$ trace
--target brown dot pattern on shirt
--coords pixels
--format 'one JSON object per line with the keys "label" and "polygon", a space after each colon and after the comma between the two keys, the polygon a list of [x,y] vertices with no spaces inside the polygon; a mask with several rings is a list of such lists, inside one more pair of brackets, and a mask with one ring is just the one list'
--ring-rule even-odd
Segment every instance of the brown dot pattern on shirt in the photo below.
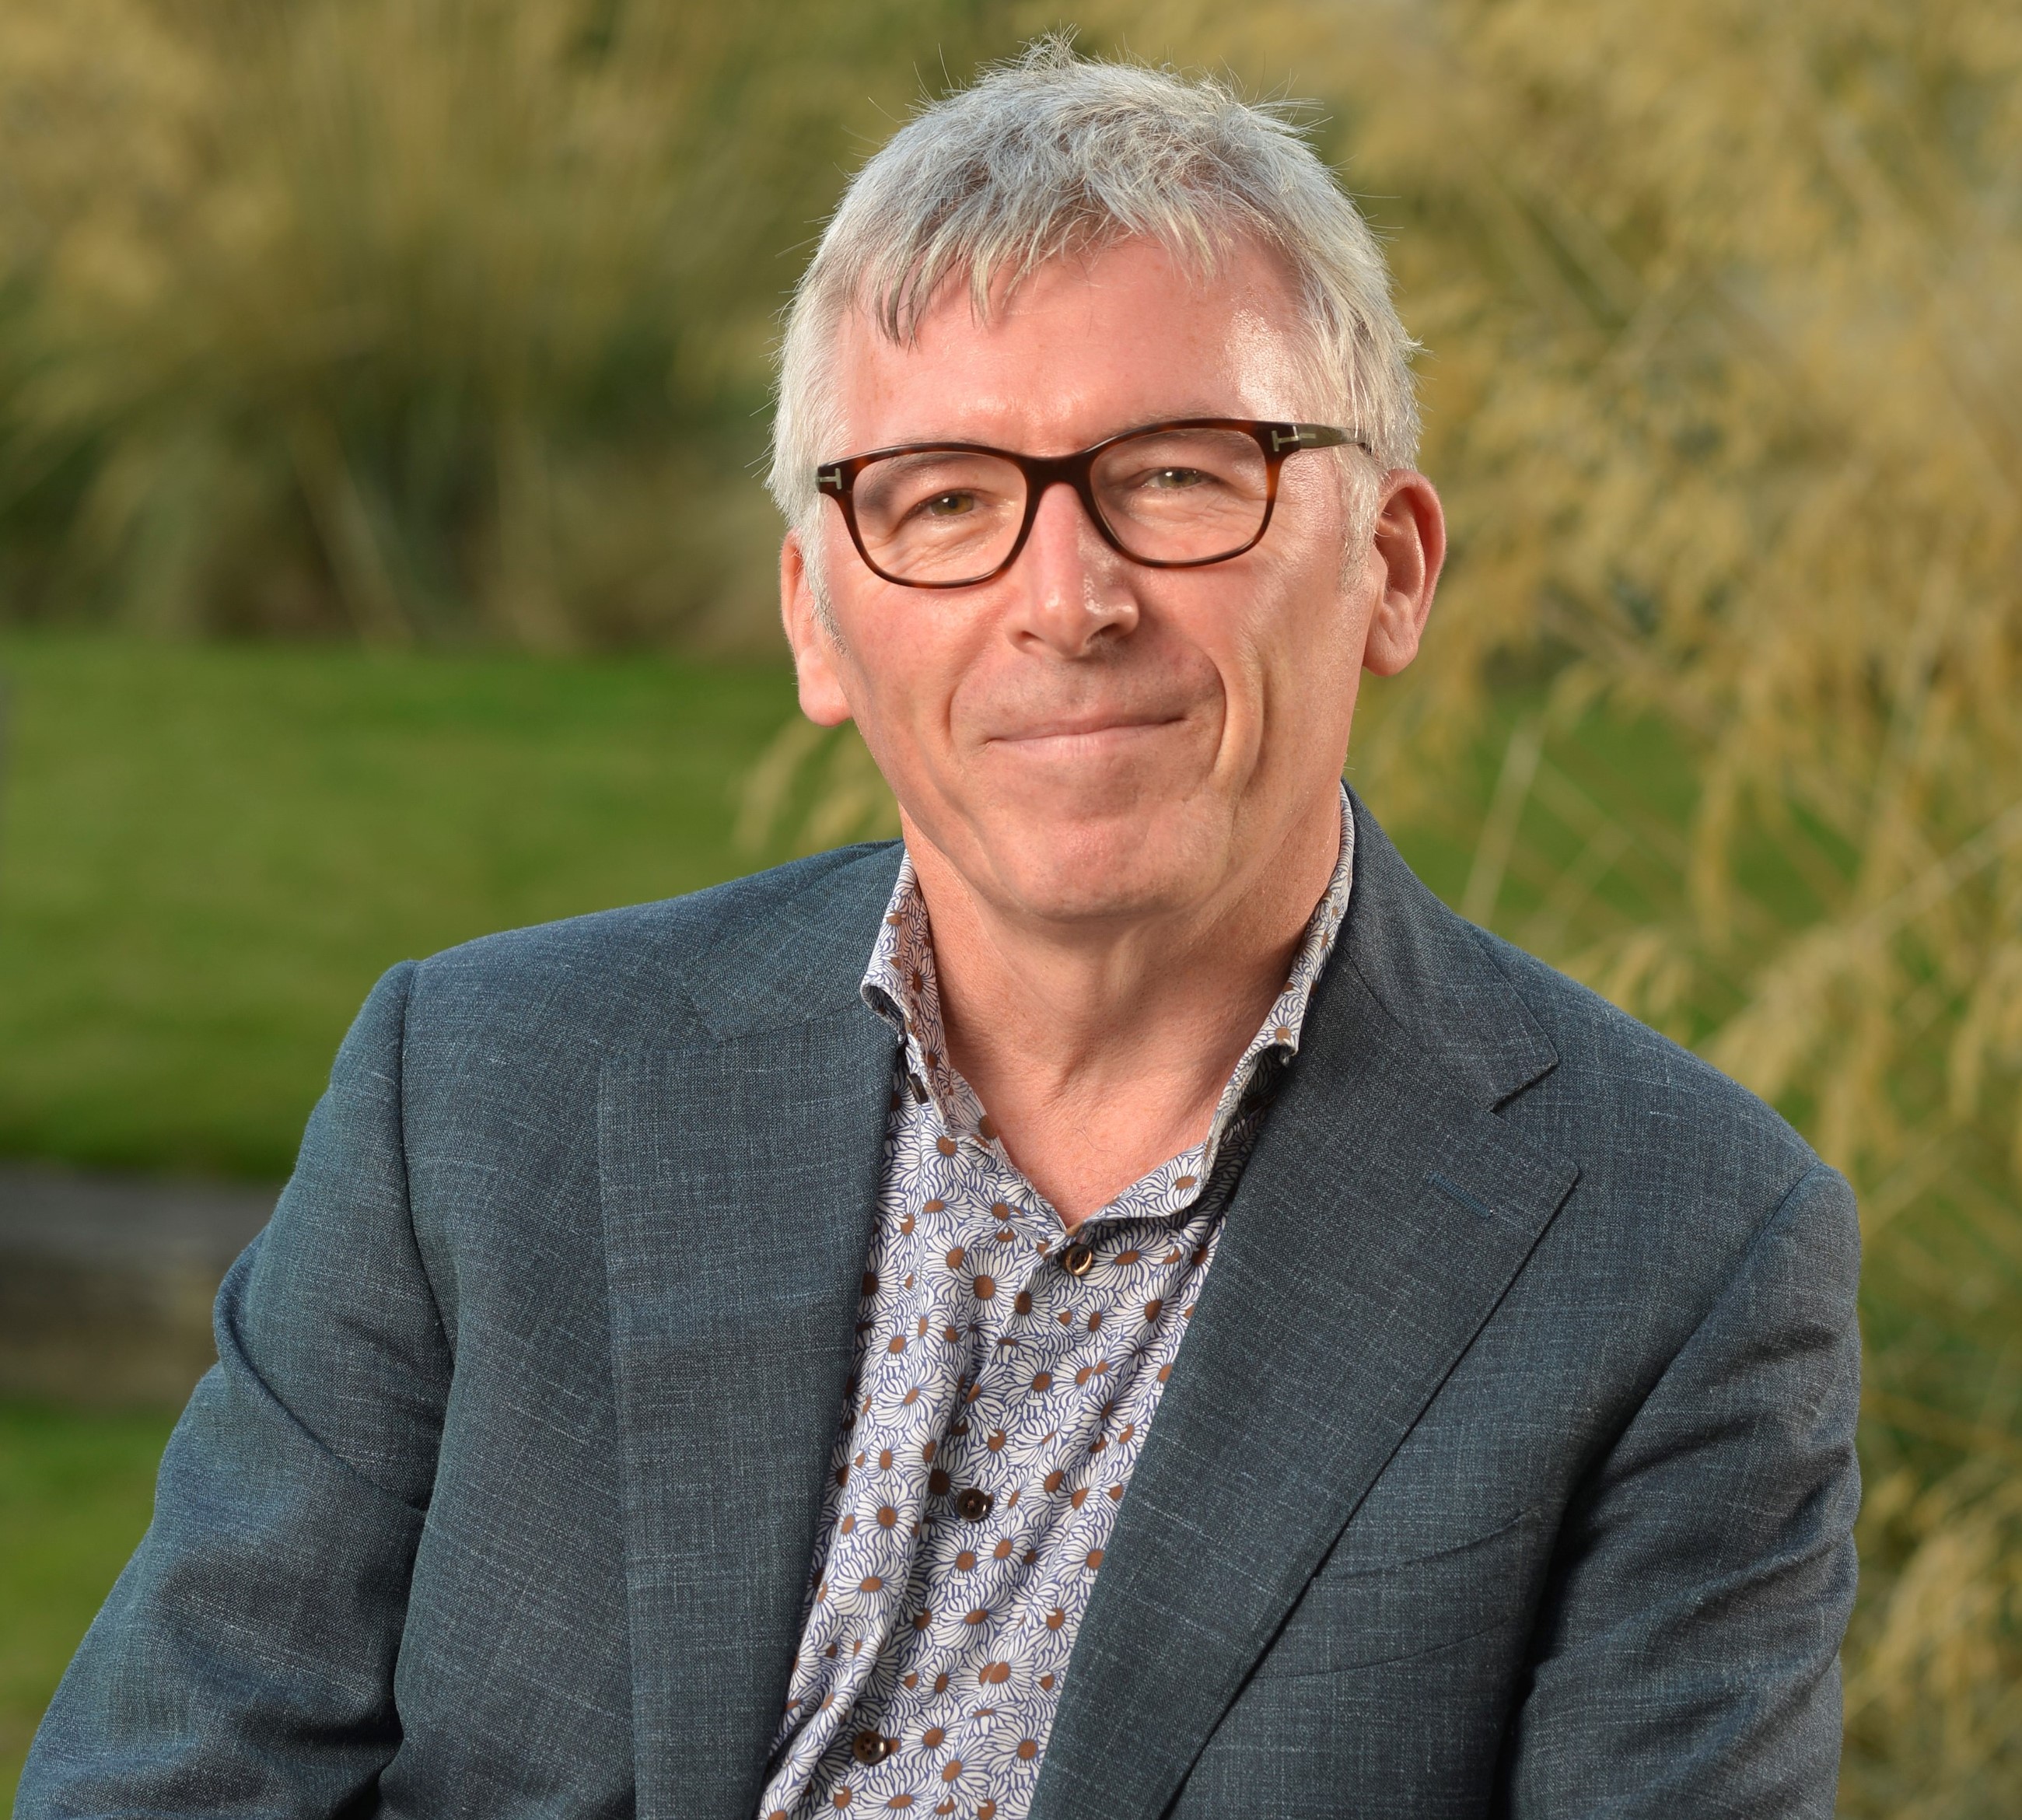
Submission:
{"label": "brown dot pattern on shirt", "polygon": [[[1156,1168],[1075,1230],[1096,1261],[1078,1278],[1060,1260],[1068,1240],[1057,1214],[1012,1164],[993,1124],[946,1054],[925,905],[906,861],[864,981],[865,1000],[903,1035],[872,1238],[857,1314],[856,1357],[822,1502],[800,1640],[761,1814],[805,1820],[841,1808],[1026,1820],[1079,1621],[1101,1569],[1132,1471],[1210,1267],[1220,1231],[1220,1199],[1203,1204],[1219,1160],[1239,1161],[1264,1116],[1251,1085],[1272,1051],[1295,1051],[1306,1005],[1345,912],[1352,837],[1343,795],[1343,857],[1281,993],[1225,1086],[1207,1140]],[[867,1730],[895,1743],[876,1764],[857,1763],[852,1741]],[[973,1521],[956,1510],[970,1490],[990,1500]]]}

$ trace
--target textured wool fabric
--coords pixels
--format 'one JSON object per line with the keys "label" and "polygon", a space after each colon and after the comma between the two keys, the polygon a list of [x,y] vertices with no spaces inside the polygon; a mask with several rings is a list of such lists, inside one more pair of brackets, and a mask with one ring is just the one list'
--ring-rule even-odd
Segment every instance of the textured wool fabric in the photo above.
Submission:
{"label": "textured wool fabric", "polygon": [[[754,1820],[789,1685],[870,1252],[898,1044],[858,990],[901,857],[891,846],[844,850],[693,897],[491,938],[390,972],[349,1035],[272,1224],[228,1276],[217,1308],[220,1356],[170,1442],[149,1531],[73,1661],[30,1750],[18,1820],[119,1815]],[[1858,1226],[1847,1186],[1761,1102],[1576,985],[1454,917],[1418,883],[1358,802],[1353,895],[1299,1043],[1224,1215],[1221,1240],[1085,1608],[1031,1807],[1031,1820],[1533,1820],[1830,1815],[1840,1738],[1837,1654],[1853,1592]]]}
{"label": "textured wool fabric", "polygon": [[1353,820],[1344,790],[1339,857],[1276,1000],[1223,1087],[1206,1138],[1132,1184],[1073,1233],[1013,1164],[976,1095],[947,1057],[927,907],[909,859],[903,863],[861,990],[902,1039],[851,1380],[846,1391],[774,1772],[760,1805],[768,1820],[848,1805],[1022,1820],[1028,1809],[1082,1613],[1140,1450],[1213,1259],[1228,1189],[1266,1111],[1271,1075],[1295,1054],[1308,1004],[1344,917],[1352,881]]}

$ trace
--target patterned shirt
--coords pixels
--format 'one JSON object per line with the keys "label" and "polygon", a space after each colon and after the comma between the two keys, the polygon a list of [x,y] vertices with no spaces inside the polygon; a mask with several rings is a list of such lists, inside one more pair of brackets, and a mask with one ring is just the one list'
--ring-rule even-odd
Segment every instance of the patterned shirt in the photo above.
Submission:
{"label": "patterned shirt", "polygon": [[903,1035],[849,1380],[823,1503],[800,1644],[760,1812],[764,1820],[799,1820],[836,1810],[1021,1820],[1028,1811],[1077,1630],[1136,1460],[1215,1250],[1224,1208],[1283,1065],[1296,1051],[1307,1003],[1344,916],[1351,886],[1353,826],[1343,791],[1341,857],[1280,994],[1223,1089],[1206,1138],[1138,1180],[1072,1231],[1011,1161],[984,1107],[946,1054],[926,907],[906,859],[861,989]]}

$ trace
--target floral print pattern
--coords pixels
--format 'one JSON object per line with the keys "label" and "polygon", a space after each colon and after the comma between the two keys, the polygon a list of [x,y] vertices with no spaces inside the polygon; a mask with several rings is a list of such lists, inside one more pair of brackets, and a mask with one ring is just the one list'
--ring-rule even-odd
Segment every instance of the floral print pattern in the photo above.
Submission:
{"label": "floral print pattern", "polygon": [[1029,1807],[1079,1623],[1143,1440],[1214,1255],[1225,1205],[1283,1065],[1296,1051],[1307,1003],[1338,932],[1351,888],[1353,826],[1343,791],[1341,857],[1279,996],[1225,1087],[1206,1140],[1155,1169],[1071,1231],[1010,1160],[986,1112],[944,1051],[927,908],[907,859],[863,984],[865,1000],[903,1032],[874,1233],[858,1314],[856,1353],[823,1498],[801,1636],[760,1813],[762,1820],[799,1820],[838,1811],[1022,1820]]}

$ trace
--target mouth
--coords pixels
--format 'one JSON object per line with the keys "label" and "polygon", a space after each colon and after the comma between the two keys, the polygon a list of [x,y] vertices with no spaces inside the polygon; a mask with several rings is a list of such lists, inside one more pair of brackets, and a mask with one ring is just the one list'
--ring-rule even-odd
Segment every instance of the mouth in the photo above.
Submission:
{"label": "mouth", "polygon": [[1185,718],[1182,714],[1145,717],[1114,718],[1083,716],[1052,721],[993,736],[988,742],[1024,755],[1038,758],[1092,758],[1110,755],[1180,725]]}

